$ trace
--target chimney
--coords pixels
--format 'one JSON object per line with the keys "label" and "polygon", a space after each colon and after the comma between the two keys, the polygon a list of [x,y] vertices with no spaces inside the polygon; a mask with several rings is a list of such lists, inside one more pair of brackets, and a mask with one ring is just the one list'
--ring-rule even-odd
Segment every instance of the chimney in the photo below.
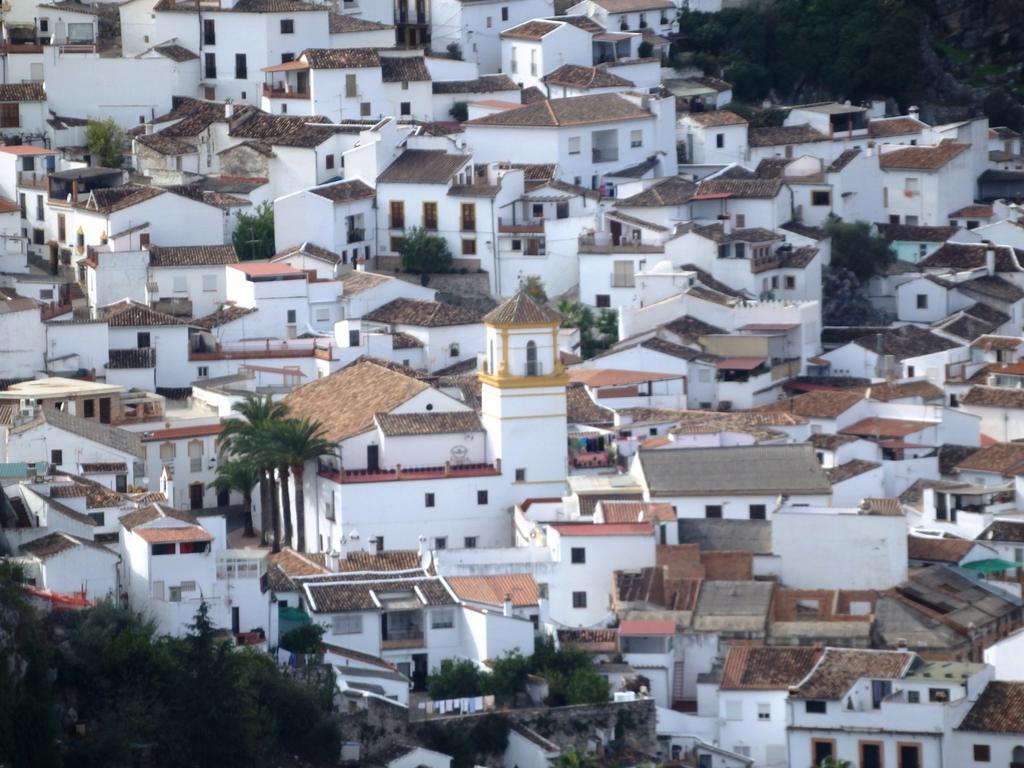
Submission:
{"label": "chimney", "polygon": [[990,240],[983,240],[982,243],[985,248],[985,266],[988,275],[992,276],[996,274],[996,245]]}
{"label": "chimney", "polygon": [[233,116],[233,104],[231,99],[226,99],[224,105],[224,113],[225,119],[230,120]]}
{"label": "chimney", "polygon": [[512,610],[513,602],[510,594],[506,594],[503,603],[503,615],[506,617],[510,617],[513,615]]}
{"label": "chimney", "polygon": [[77,203],[78,199],[79,187],[79,183],[77,179],[73,179],[71,186],[71,197],[72,203]]}
{"label": "chimney", "polygon": [[900,637],[897,641],[897,648],[901,650],[906,650],[908,646],[907,640]]}
{"label": "chimney", "polygon": [[911,105],[908,109],[908,116],[912,119],[917,120],[921,119],[919,118],[920,112],[919,107],[915,105]]}

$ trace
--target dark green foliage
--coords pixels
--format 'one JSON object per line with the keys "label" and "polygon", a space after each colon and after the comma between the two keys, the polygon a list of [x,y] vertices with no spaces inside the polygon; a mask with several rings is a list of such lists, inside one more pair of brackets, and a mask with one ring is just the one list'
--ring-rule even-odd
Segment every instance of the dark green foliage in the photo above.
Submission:
{"label": "dark green foliage", "polygon": [[455,120],[459,122],[465,122],[468,118],[468,103],[460,101],[453,104],[449,111],[449,115]]}
{"label": "dark green foliage", "polygon": [[862,100],[884,93],[906,101],[919,91],[922,67],[921,36],[925,25],[921,12],[911,0],[780,0],[773,4],[724,9],[718,13],[680,12],[680,29],[685,38],[680,47],[695,54],[694,63],[708,71],[719,72],[734,85],[737,99],[758,101],[774,93],[781,100],[789,103],[819,99]]}
{"label": "dark green foliage", "polygon": [[582,357],[586,359],[605,351],[618,340],[617,311],[605,308],[599,310],[596,319],[592,309],[582,303],[561,300],[557,308],[563,318],[562,326],[578,328],[580,333],[580,349]]}
{"label": "dark green foliage", "polygon": [[232,236],[232,242],[240,260],[266,259],[273,256],[275,252],[273,208],[269,202],[265,201],[256,208],[254,213],[239,213],[237,217],[237,225]]}
{"label": "dark green foliage", "polygon": [[531,275],[521,278],[519,288],[536,301],[543,304],[547,302],[548,297],[541,277],[536,275]]}
{"label": "dark green foliage", "polygon": [[653,54],[653,44],[648,41],[642,41],[638,47],[638,52],[637,54],[639,58],[650,58]]}
{"label": "dark green foliage", "polygon": [[282,649],[295,653],[314,654],[319,653],[322,647],[322,639],[325,630],[321,625],[310,623],[292,629],[281,636],[279,644]]}
{"label": "dark green foliage", "polygon": [[468,660],[444,659],[441,663],[440,667],[435,669],[427,678],[427,688],[431,698],[437,700],[478,696],[485,692],[485,675],[476,664]]}
{"label": "dark green foliage", "polygon": [[285,675],[265,653],[236,649],[212,623],[204,603],[197,613],[189,635],[182,638],[156,637],[152,622],[107,603],[85,611],[50,614],[43,623],[24,604],[0,566],[0,632],[15,610],[24,618],[12,643],[0,644],[0,657],[9,652],[29,662],[19,682],[2,678],[10,672],[0,663],[0,764],[46,768],[60,765],[90,768],[142,764],[186,768],[245,768],[277,765],[285,752],[307,760],[336,761],[340,748],[340,732],[331,714],[333,681],[331,670],[315,664],[306,669],[302,678]]}
{"label": "dark green foliage", "polygon": [[494,661],[490,678],[490,687],[489,692],[495,695],[499,703],[514,704],[516,696],[524,691],[528,676],[531,670],[532,659],[523,656],[515,651],[510,653]]}
{"label": "dark green foliage", "polygon": [[863,222],[844,222],[836,219],[826,224],[826,229],[831,237],[831,267],[851,271],[860,281],[865,281],[883,267],[891,263],[896,256],[884,239],[871,234],[870,226]]}
{"label": "dark green foliage", "polygon": [[493,714],[466,721],[442,724],[434,723],[423,726],[418,734],[426,747],[453,756],[453,768],[471,768],[484,762],[480,756],[503,754],[508,745],[509,722],[504,716]]}
{"label": "dark green foliage", "polygon": [[92,120],[87,123],[86,132],[86,145],[94,165],[110,168],[120,168],[122,164],[125,139],[125,134],[111,117],[98,121]]}
{"label": "dark green foliage", "polygon": [[452,256],[446,240],[419,227],[415,227],[407,231],[399,251],[402,261],[402,265],[405,270],[425,276],[431,273],[442,273],[451,270]]}
{"label": "dark green foliage", "polygon": [[822,271],[822,322],[824,326],[870,325],[879,320],[878,314],[868,299],[863,285],[851,271],[841,267],[831,266]]}

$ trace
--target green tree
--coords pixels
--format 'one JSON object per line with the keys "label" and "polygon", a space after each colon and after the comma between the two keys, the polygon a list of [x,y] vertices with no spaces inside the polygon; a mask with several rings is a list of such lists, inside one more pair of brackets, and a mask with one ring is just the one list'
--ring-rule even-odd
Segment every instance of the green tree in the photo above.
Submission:
{"label": "green tree", "polygon": [[243,260],[266,259],[275,254],[274,218],[273,209],[269,201],[264,201],[251,213],[238,213],[236,227],[232,235],[232,242],[239,258]]}
{"label": "green tree", "polygon": [[554,768],[598,768],[599,764],[595,758],[583,751],[573,748],[569,748],[560,755],[554,764]]}
{"label": "green tree", "polygon": [[827,326],[845,326],[874,324],[881,321],[879,314],[871,304],[867,296],[864,286],[850,270],[836,266],[831,266],[824,269],[822,275],[822,323]]}
{"label": "green tree", "polygon": [[537,275],[529,275],[524,277],[520,280],[519,289],[523,291],[535,301],[541,304],[547,303],[548,297],[541,277]]}
{"label": "green tree", "polygon": [[468,120],[468,103],[463,101],[458,101],[453,104],[449,111],[449,115],[455,120],[461,123]]}
{"label": "green tree", "polygon": [[267,461],[279,467],[282,500],[285,510],[286,540],[291,544],[292,529],[289,511],[290,503],[288,488],[289,472],[294,486],[297,539],[297,548],[301,553],[306,551],[304,496],[304,472],[306,463],[335,452],[335,444],[329,441],[320,422],[316,421],[286,419],[271,424],[267,432],[267,438],[264,448]]}
{"label": "green tree", "polygon": [[421,284],[426,285],[429,281],[429,273],[442,273],[450,270],[452,263],[452,255],[445,239],[420,227],[415,227],[407,231],[399,250],[403,268],[409,272],[421,274]]}
{"label": "green tree", "polygon": [[257,466],[250,461],[238,460],[220,461],[217,467],[214,483],[215,489],[220,492],[237,492],[243,496],[244,520],[244,536],[249,537],[255,536],[252,514],[252,488],[262,481],[262,474]]}
{"label": "green tree", "polygon": [[321,625],[314,623],[309,623],[294,628],[282,635],[279,642],[281,648],[294,653],[315,654],[319,653],[322,647],[322,641],[324,629]]}
{"label": "green tree", "polygon": [[239,416],[224,419],[221,432],[217,439],[217,448],[222,459],[228,456],[253,466],[260,475],[261,513],[261,530],[265,542],[269,530],[273,530],[273,552],[279,552],[281,544],[280,517],[278,510],[278,495],[273,463],[268,461],[265,455],[265,445],[270,425],[286,418],[288,408],[284,404],[275,402],[271,396],[249,395],[244,399],[234,404],[231,409]]}
{"label": "green tree", "polygon": [[511,652],[493,661],[489,683],[489,689],[501,703],[514,703],[517,695],[525,690],[528,676],[531,670],[531,660],[517,652]]}
{"label": "green tree", "polygon": [[569,704],[597,704],[609,701],[611,693],[611,689],[608,681],[596,672],[593,667],[577,668],[566,681],[565,696]]}
{"label": "green tree", "polygon": [[485,675],[476,664],[468,660],[444,659],[439,667],[434,670],[427,678],[427,689],[432,700],[437,700],[477,696],[485,692]]}
{"label": "green tree", "polygon": [[639,44],[637,54],[639,58],[650,58],[653,54],[654,49],[652,43],[648,41],[644,41]]}
{"label": "green tree", "polygon": [[863,283],[882,268],[894,261],[895,255],[889,245],[883,238],[872,235],[869,224],[862,222],[846,222],[836,219],[828,222],[825,227],[831,238],[831,267],[849,270]]}
{"label": "green tree", "polygon": [[125,134],[111,117],[100,120],[89,120],[86,127],[86,146],[96,165],[109,168],[120,168],[123,160],[123,152],[125,141]]}

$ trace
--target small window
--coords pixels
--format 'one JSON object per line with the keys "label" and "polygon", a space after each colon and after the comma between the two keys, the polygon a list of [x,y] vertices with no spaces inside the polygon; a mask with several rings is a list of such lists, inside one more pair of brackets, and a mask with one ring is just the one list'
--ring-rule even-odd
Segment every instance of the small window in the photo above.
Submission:
{"label": "small window", "polygon": [[805,703],[805,712],[808,714],[825,714],[827,710],[826,703],[825,701],[817,700],[807,700]]}
{"label": "small window", "polygon": [[281,34],[294,34],[294,20],[290,19],[281,19],[280,22],[280,30]]}
{"label": "small window", "polygon": [[435,506],[435,493],[425,493],[425,507],[431,508]]}
{"label": "small window", "polygon": [[174,460],[176,453],[176,447],[174,443],[167,442],[162,444],[159,451],[161,461],[166,462]]}
{"label": "small window", "polygon": [[516,251],[522,251],[522,240],[518,239],[511,239],[511,250]]}
{"label": "small window", "polygon": [[105,523],[105,512],[95,512],[93,513],[88,513],[88,516],[99,526],[103,526]]}
{"label": "small window", "polygon": [[434,550],[442,550],[446,549],[447,545],[447,537],[434,537]]}
{"label": "small window", "polygon": [[151,545],[151,554],[155,556],[172,555],[176,553],[176,545],[173,543],[159,543]]}
{"label": "small window", "polygon": [[400,115],[405,116],[411,115],[411,102],[405,101],[400,102]]}
{"label": "small window", "polygon": [[431,629],[449,629],[454,627],[454,610],[450,608],[436,609],[431,611]]}
{"label": "small window", "polygon": [[583,547],[571,547],[571,564],[586,564],[586,549]]}
{"label": "small window", "polygon": [[921,748],[920,744],[899,744],[897,748],[897,758],[898,756],[897,768],[923,768],[921,760]]}
{"label": "small window", "polygon": [[50,451],[50,463],[54,465],[61,465],[63,462],[63,457],[62,450],[58,449],[54,449]]}
{"label": "small window", "polygon": [[757,719],[760,721],[771,721],[771,707],[770,703],[758,703],[757,708]]}
{"label": "small window", "polygon": [[40,299],[44,301],[52,301],[54,294],[53,289],[40,289]]}
{"label": "small window", "polygon": [[297,313],[295,309],[290,309],[286,311],[286,321],[288,325],[295,325],[297,321]]}
{"label": "small window", "polygon": [[719,519],[723,517],[723,509],[721,505],[705,505],[705,516],[709,519]]}
{"label": "small window", "polygon": [[458,343],[452,343],[449,347],[449,357],[458,358],[460,354],[460,347]]}
{"label": "small window", "polygon": [[507,6],[501,8],[501,21],[509,21],[509,10]]}
{"label": "small window", "polygon": [[831,206],[831,190],[813,190],[811,194],[811,204],[814,206]]}
{"label": "small window", "polygon": [[321,323],[330,321],[330,308],[318,308],[316,311],[316,321]]}
{"label": "small window", "polygon": [[487,16],[485,22],[486,29],[487,28],[492,28],[493,24],[493,19],[491,16]]}
{"label": "small window", "polygon": [[526,482],[526,468],[517,468],[515,471],[515,482]]}
{"label": "small window", "polygon": [[573,137],[569,137],[568,142],[568,153],[571,155],[576,155],[581,153],[581,138],[577,136]]}
{"label": "small window", "polygon": [[475,256],[477,252],[476,240],[471,238],[465,238],[461,240],[461,251],[463,256]]}
{"label": "small window", "polygon": [[749,507],[749,516],[751,520],[766,520],[766,505],[762,504],[751,504]]}
{"label": "small window", "polygon": [[917,309],[928,309],[928,298],[927,294],[916,294],[916,305]]}
{"label": "small window", "polygon": [[975,762],[990,762],[991,758],[990,749],[990,745],[976,744],[973,747],[973,758]]}
{"label": "small window", "polygon": [[93,418],[95,415],[95,400],[91,399],[83,401],[83,406],[84,410],[83,415],[86,418]]}
{"label": "small window", "polygon": [[716,148],[724,148],[725,141],[725,137],[724,133],[717,133],[715,137]]}
{"label": "small window", "polygon": [[197,378],[208,378],[209,374],[209,366],[197,366]]}
{"label": "small window", "polygon": [[335,635],[356,634],[361,634],[363,630],[362,615],[357,613],[355,614],[346,614],[336,615],[332,617],[331,634]]}
{"label": "small window", "polygon": [[217,291],[217,274],[209,274],[207,275],[203,275],[202,280],[202,290],[205,292],[213,292]]}
{"label": "small window", "polygon": [[587,608],[587,593],[584,591],[574,591],[572,594],[572,598],[573,608]]}
{"label": "small window", "polygon": [[633,148],[638,148],[643,146],[643,130],[632,130],[630,133],[630,146]]}
{"label": "small window", "polygon": [[796,280],[794,276],[787,275],[784,279],[785,289],[792,290],[796,288]]}
{"label": "small window", "polygon": [[477,536],[472,536],[470,537],[464,537],[464,548],[469,549],[473,549],[477,547]]}
{"label": "small window", "polygon": [[595,306],[599,308],[610,308],[611,305],[610,300],[610,295],[604,294],[599,294],[595,296]]}
{"label": "small window", "polygon": [[333,169],[335,164],[335,159],[333,154],[329,154],[325,156],[325,169]]}
{"label": "small window", "polygon": [[942,703],[949,702],[950,698],[949,689],[943,688],[929,688],[929,701],[934,703],[935,702]]}
{"label": "small window", "polygon": [[360,102],[360,113],[361,117],[371,117],[371,102]]}
{"label": "small window", "polygon": [[486,505],[488,502],[488,490],[477,490],[477,505]]}

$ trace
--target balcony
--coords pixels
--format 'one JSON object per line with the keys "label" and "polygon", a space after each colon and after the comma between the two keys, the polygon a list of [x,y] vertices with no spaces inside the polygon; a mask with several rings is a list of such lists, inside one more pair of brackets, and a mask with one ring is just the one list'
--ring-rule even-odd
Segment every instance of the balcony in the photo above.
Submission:
{"label": "balcony", "polygon": [[544,234],[544,221],[540,220],[520,222],[503,218],[499,218],[498,225],[499,232],[510,234]]}
{"label": "balcony", "polygon": [[382,640],[381,647],[385,650],[395,650],[411,648],[418,648],[424,646],[424,635],[422,629],[418,628],[393,629],[387,628],[387,638]]}
{"label": "balcony", "polygon": [[645,244],[636,242],[621,242],[617,244],[612,243],[610,236],[602,232],[603,237],[591,234],[580,236],[578,250],[580,254],[606,255],[613,254],[659,254],[664,253],[664,245]]}
{"label": "balcony", "polygon": [[18,186],[28,188],[42,190],[48,189],[47,175],[46,172],[34,171],[20,171],[18,174]]}
{"label": "balcony", "polygon": [[366,234],[365,229],[351,229],[347,231],[346,243],[351,244],[361,242],[365,240],[365,236]]}
{"label": "balcony", "polygon": [[337,469],[322,462],[318,469],[318,476],[342,484],[383,482],[455,478],[495,476],[501,474],[500,463],[486,463],[453,465],[448,462],[442,465],[411,467],[405,467],[398,465],[392,469]]}
{"label": "balcony", "polygon": [[319,346],[313,339],[266,340],[261,343],[217,344],[209,344],[200,336],[195,338],[189,352],[189,361],[231,360],[236,359],[269,359],[313,357],[317,359],[329,360],[333,359],[333,345]]}
{"label": "balcony", "polygon": [[596,147],[592,149],[592,163],[618,162],[619,158],[618,147]]}
{"label": "balcony", "polygon": [[262,88],[262,93],[264,97],[274,99],[310,99],[310,94],[308,89],[300,90],[289,85],[279,83],[274,85],[264,84]]}

